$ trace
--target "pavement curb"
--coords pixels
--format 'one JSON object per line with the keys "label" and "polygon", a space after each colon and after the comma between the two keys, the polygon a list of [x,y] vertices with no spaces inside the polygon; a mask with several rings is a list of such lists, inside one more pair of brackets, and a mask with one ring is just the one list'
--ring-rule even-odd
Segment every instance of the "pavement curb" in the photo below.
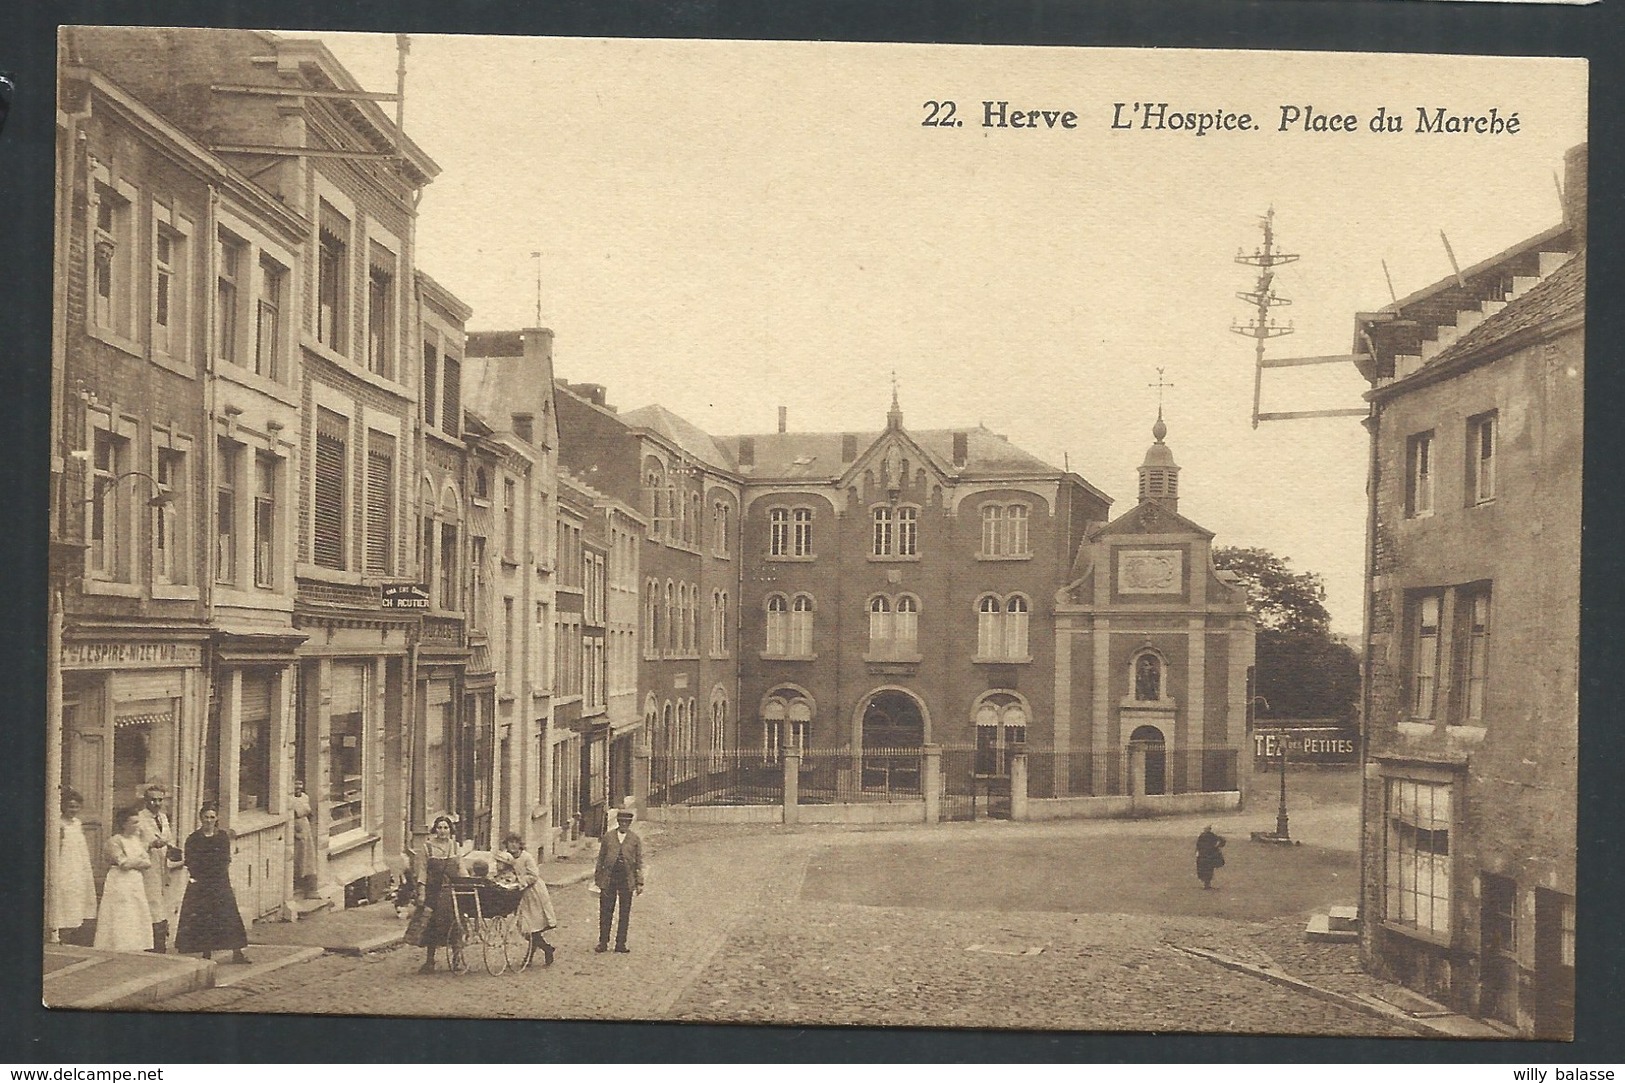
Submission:
{"label": "pavement curb", "polygon": [[326,952],[321,947],[294,947],[284,956],[261,963],[252,963],[246,966],[231,966],[218,968],[215,972],[214,988],[229,988],[288,966],[313,960],[322,957]]}
{"label": "pavement curb", "polygon": [[69,1002],[46,1002],[53,1008],[94,1009],[104,1010],[138,1008],[182,994],[212,987],[217,964],[212,961],[185,959],[183,965],[169,965],[170,973],[162,976],[142,975]]}
{"label": "pavement curb", "polygon": [[555,878],[544,875],[543,879],[549,889],[571,886],[593,878],[595,868],[581,868],[564,872]]}
{"label": "pavement curb", "polygon": [[1389,1008],[1376,1001],[1337,992],[1309,982],[1273,967],[1249,963],[1207,950],[1174,944],[1170,945],[1180,951],[1225,967],[1383,1020],[1429,1038],[1447,1037],[1466,1040],[1487,1038],[1504,1039],[1504,1035],[1486,1026],[1479,1032],[1480,1025],[1461,1016],[1445,1017],[1455,1020],[1454,1024],[1417,1018],[1397,1008]]}

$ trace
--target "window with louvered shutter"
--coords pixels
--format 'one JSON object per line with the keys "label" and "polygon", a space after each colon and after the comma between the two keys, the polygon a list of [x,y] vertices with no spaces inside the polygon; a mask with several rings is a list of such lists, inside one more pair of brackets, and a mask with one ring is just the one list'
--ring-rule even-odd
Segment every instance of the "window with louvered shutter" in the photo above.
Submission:
{"label": "window with louvered shutter", "polygon": [[439,420],[438,409],[439,352],[434,342],[425,342],[423,348],[422,388],[423,404],[423,414],[425,423],[432,426],[437,425]]}
{"label": "window with louvered shutter", "polygon": [[345,568],[344,517],[348,423],[342,416],[319,409],[315,449],[313,558],[316,565],[341,570]]}
{"label": "window with louvered shutter", "polygon": [[442,400],[443,414],[441,427],[443,431],[451,435],[460,435],[460,359],[448,354],[444,356],[442,365],[444,388]]}
{"label": "window with louvered shutter", "polygon": [[395,439],[387,434],[371,431],[368,436],[366,494],[366,572],[386,575],[392,568],[393,536],[393,471],[395,455]]}

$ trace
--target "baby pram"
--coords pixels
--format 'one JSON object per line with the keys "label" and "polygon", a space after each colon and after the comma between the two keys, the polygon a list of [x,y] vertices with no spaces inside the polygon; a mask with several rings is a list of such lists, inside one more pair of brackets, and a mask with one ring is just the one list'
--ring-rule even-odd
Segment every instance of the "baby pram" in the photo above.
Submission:
{"label": "baby pram", "polygon": [[519,972],[529,968],[534,950],[527,932],[520,930],[516,915],[523,892],[521,888],[478,878],[453,878],[445,889],[453,919],[448,941],[451,967],[455,973],[465,973],[470,969],[472,953],[480,952],[487,973],[496,976],[510,970]]}

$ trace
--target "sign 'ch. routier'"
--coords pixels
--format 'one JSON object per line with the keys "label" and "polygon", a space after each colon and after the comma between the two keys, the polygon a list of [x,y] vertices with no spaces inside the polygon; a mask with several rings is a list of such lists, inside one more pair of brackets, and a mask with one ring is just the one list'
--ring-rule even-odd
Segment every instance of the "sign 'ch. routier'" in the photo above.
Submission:
{"label": "sign 'ch. routier'", "polygon": [[87,642],[65,644],[62,651],[63,668],[192,666],[202,664],[202,646],[194,643],[156,642]]}
{"label": "sign 'ch. routier'", "polygon": [[426,585],[418,584],[397,583],[382,585],[381,606],[385,609],[429,609],[429,592]]}

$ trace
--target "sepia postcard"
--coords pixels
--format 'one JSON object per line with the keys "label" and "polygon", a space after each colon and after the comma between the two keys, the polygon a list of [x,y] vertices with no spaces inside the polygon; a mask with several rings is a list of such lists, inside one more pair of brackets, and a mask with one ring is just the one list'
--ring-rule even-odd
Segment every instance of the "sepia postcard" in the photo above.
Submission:
{"label": "sepia postcard", "polygon": [[1581,480],[1587,228],[1587,64],[1582,58],[470,36],[72,26],[59,31],[42,997],[52,1009],[1569,1040],[1574,1028]]}

